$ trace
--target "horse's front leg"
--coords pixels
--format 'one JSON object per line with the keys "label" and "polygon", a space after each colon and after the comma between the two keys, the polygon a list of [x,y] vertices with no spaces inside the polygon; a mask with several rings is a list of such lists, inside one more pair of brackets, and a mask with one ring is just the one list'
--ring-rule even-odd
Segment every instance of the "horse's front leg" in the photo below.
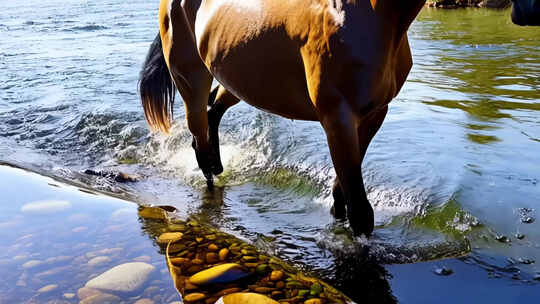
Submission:
{"label": "horse's front leg", "polygon": [[209,132],[209,139],[215,158],[211,170],[214,175],[218,175],[223,172],[223,166],[221,162],[219,142],[219,135],[218,131],[220,122],[227,109],[239,102],[239,99],[220,85],[211,92],[209,101],[210,109],[208,112]]}
{"label": "horse's front leg", "polygon": [[[362,158],[363,159],[371,141],[380,128],[386,116],[388,108],[386,105],[385,107],[365,119],[360,125],[358,129],[358,140]],[[332,193],[334,201],[331,211],[332,215],[337,219],[344,219],[346,215],[346,204],[345,197],[338,178],[336,176],[332,189]]]}
{"label": "horse's front leg", "polygon": [[346,212],[351,228],[356,235],[365,234],[370,236],[374,228],[374,214],[366,194],[362,174],[362,162],[369,143],[380,126],[387,110],[375,114],[360,116],[356,114],[345,99],[332,101],[330,100],[318,103],[320,105],[318,110],[321,122],[326,134],[331,155],[339,183],[340,193],[335,184],[333,197],[337,198],[334,207],[334,214],[343,215],[345,209],[343,205],[346,205]]}

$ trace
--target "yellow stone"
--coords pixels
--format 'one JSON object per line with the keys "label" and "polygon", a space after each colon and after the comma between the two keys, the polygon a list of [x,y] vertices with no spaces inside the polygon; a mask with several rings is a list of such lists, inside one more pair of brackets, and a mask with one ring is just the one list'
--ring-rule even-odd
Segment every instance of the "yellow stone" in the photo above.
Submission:
{"label": "yellow stone", "polygon": [[198,243],[202,242],[204,239],[201,237],[197,237],[196,240]]}
{"label": "yellow stone", "polygon": [[199,287],[195,285],[190,282],[186,279],[184,287],[187,290],[193,290],[198,288]]}
{"label": "yellow stone", "polygon": [[218,262],[219,259],[217,254],[213,252],[208,252],[206,255],[206,262],[210,264],[212,264]]}
{"label": "yellow stone", "polygon": [[183,235],[181,232],[167,232],[162,234],[161,234],[157,240],[158,244],[159,243],[165,244],[171,242],[175,242],[181,239]]}
{"label": "yellow stone", "polygon": [[167,217],[166,213],[163,209],[152,207],[142,207],[142,209],[138,211],[138,215],[143,218],[152,219],[157,219],[162,220],[167,219]]}
{"label": "yellow stone", "polygon": [[232,304],[247,304],[245,303],[254,304],[278,304],[280,303],[266,296],[260,294],[254,293],[233,293],[223,297],[221,302],[218,301],[217,303]]}
{"label": "yellow stone", "polygon": [[244,277],[248,275],[248,274],[240,265],[232,263],[227,263],[210,268],[199,272],[190,277],[189,280],[192,283],[196,285],[204,285],[220,283],[226,283],[234,281]]}
{"label": "yellow stone", "polygon": [[229,253],[229,250],[226,248],[224,248],[220,250],[218,256],[219,254],[219,259],[222,261],[224,261],[227,257]]}
{"label": "yellow stone", "polygon": [[208,246],[208,250],[211,251],[217,251],[219,249],[217,245],[213,244],[211,244]]}
{"label": "yellow stone", "polygon": [[183,297],[183,300],[187,302],[193,302],[201,300],[205,298],[206,296],[205,294],[201,293],[192,293]]}
{"label": "yellow stone", "polygon": [[322,300],[317,298],[312,298],[314,299],[309,299],[304,302],[304,304],[322,304]]}
{"label": "yellow stone", "polygon": [[279,270],[275,270],[271,272],[270,276],[270,280],[274,281],[278,281],[282,279],[283,275],[283,272]]}
{"label": "yellow stone", "polygon": [[204,264],[204,261],[200,259],[193,259],[192,262],[192,264],[196,265],[200,265]]}

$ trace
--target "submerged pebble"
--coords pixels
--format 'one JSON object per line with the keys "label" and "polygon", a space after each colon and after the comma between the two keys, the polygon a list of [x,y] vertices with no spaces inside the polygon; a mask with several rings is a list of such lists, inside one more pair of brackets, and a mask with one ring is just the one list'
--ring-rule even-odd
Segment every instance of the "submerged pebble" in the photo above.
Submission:
{"label": "submerged pebble", "polygon": [[507,236],[503,235],[497,235],[496,234],[495,239],[498,241],[502,243],[506,243],[510,242],[510,240]]}
{"label": "submerged pebble", "polygon": [[95,266],[108,263],[112,261],[111,258],[110,258],[106,256],[98,256],[89,260],[87,264],[90,266]]}
{"label": "submerged pebble", "polygon": [[58,285],[54,284],[50,284],[50,285],[45,286],[39,289],[38,292],[41,293],[46,293],[54,290],[58,288]]}
{"label": "submerged pebble", "polygon": [[228,263],[216,266],[215,266],[206,270],[201,271],[190,277],[189,280],[192,284],[198,285],[202,285],[222,283],[228,283],[246,277],[248,274],[240,265],[232,263]]}
{"label": "submerged pebble", "polygon": [[214,304],[248,304],[246,303],[255,304],[278,304],[280,303],[266,296],[260,294],[254,293],[233,293],[222,297]]}
{"label": "submerged pebble", "polygon": [[167,232],[160,235],[157,240],[158,243],[165,244],[171,242],[176,242],[180,240],[182,238],[183,234],[180,232]]}
{"label": "submerged pebble", "polygon": [[453,270],[444,266],[440,268],[436,268],[434,272],[435,272],[435,274],[442,276],[448,276],[452,274],[453,274]]}
{"label": "submerged pebble", "polygon": [[122,292],[133,292],[140,288],[146,282],[150,275],[155,269],[155,267],[149,264],[141,262],[132,262],[119,265],[110,269],[104,273],[86,283],[86,287],[88,287],[107,291]]}
{"label": "submerged pebble", "polygon": [[121,299],[117,296],[105,293],[101,293],[88,297],[78,303],[81,304],[111,304],[120,303]]}

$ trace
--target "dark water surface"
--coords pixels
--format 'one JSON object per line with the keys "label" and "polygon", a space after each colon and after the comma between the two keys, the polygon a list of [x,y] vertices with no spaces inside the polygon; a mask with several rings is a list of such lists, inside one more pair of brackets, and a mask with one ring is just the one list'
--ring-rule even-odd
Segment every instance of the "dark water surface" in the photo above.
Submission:
{"label": "dark water surface", "polygon": [[[377,229],[372,240],[353,240],[345,226],[333,222],[328,210],[331,203],[329,190],[334,174],[323,131],[317,123],[286,120],[240,103],[227,113],[220,129],[225,170],[214,193],[205,192],[203,179],[192,152],[181,105],[176,108],[176,124],[170,137],[148,133],[136,89],[138,73],[149,45],[157,32],[157,1],[30,1],[19,2],[5,1],[0,3],[0,145],[0,160],[14,162],[135,201],[175,205],[185,216],[194,214],[220,228],[247,239],[289,261],[316,272],[360,302],[359,280],[380,276],[392,286],[390,292],[402,303],[438,302],[468,302],[460,291],[477,292],[477,298],[503,303],[540,294],[540,287],[534,279],[540,271],[540,176],[540,28],[520,28],[510,23],[509,11],[475,10],[424,10],[409,32],[415,65],[403,90],[392,104],[385,123],[369,149],[363,169],[369,198],[375,209]],[[120,170],[139,175],[141,181],[125,185],[80,173],[89,168]],[[17,209],[3,209],[0,225],[8,223]],[[25,253],[21,249],[0,254],[3,261]],[[445,265],[455,273],[444,277],[434,273]],[[138,238],[137,226],[125,232]],[[8,177],[0,180],[0,188],[8,187]],[[488,289],[492,299],[481,293]],[[66,236],[66,245],[74,241]],[[2,209],[9,203],[2,199]]]}

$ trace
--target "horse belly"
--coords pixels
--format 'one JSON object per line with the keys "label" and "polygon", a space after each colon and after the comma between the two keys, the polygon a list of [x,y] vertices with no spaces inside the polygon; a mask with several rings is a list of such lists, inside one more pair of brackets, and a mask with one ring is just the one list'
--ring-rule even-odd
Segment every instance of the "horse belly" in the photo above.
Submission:
{"label": "horse belly", "polygon": [[[199,51],[204,62],[216,79],[226,88],[235,95],[254,107],[292,119],[309,120],[318,120],[314,106],[309,96],[304,67],[297,43],[289,37],[284,27],[277,24],[264,24],[264,18],[255,20],[256,16],[252,16],[253,22],[250,26],[250,17],[246,17],[245,11],[241,16],[236,16],[234,11],[227,10],[225,15],[220,16],[219,12],[207,19],[204,30],[200,32],[197,38]],[[255,29],[252,33],[248,29]]]}

